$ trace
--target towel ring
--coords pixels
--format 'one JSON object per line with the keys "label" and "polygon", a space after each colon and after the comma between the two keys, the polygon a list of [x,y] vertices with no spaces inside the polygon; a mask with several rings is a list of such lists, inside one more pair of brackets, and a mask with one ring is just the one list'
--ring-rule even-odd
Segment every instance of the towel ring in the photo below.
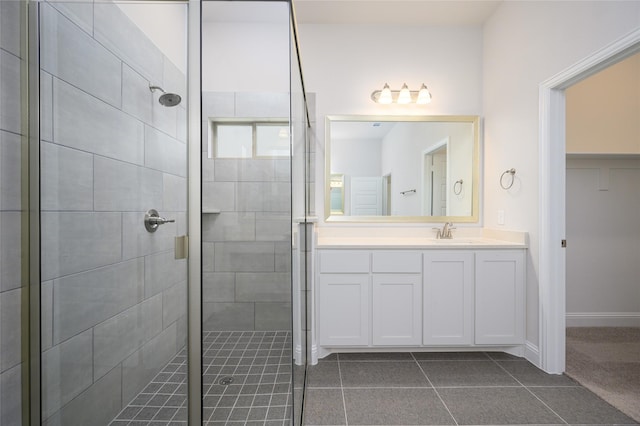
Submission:
{"label": "towel ring", "polygon": [[460,195],[462,191],[462,186],[463,182],[462,178],[454,183],[453,191],[455,195]]}
{"label": "towel ring", "polygon": [[[507,190],[511,188],[513,185],[515,179],[514,176],[516,172],[515,167],[510,169],[503,172],[500,178],[500,185],[503,189]],[[511,176],[511,180],[509,184],[505,185],[503,181],[506,174],[508,174]]]}

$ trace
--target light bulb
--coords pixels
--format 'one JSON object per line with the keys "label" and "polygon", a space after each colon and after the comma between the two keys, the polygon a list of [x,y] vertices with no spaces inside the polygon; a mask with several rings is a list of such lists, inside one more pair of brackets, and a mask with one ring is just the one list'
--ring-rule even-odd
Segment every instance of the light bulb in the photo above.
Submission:
{"label": "light bulb", "polygon": [[419,104],[427,104],[431,102],[431,95],[428,89],[425,84],[422,84],[422,85],[419,91],[416,103]]}
{"label": "light bulb", "polygon": [[405,82],[402,87],[398,96],[397,103],[400,104],[407,104],[411,102],[411,94]]}
{"label": "light bulb", "polygon": [[382,90],[378,99],[378,103],[383,104],[391,104],[393,100],[392,98],[392,94],[388,84],[386,82]]}

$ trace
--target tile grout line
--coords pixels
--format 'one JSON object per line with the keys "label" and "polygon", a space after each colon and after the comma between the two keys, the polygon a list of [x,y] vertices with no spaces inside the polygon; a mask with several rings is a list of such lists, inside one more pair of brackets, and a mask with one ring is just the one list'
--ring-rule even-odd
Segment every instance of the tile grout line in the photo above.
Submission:
{"label": "tile grout line", "polygon": [[[182,379],[182,380],[178,385],[174,391],[167,400],[166,400],[161,408],[166,408],[166,405],[169,400],[177,393],[180,388],[181,383],[182,384],[186,384],[186,377]],[[168,420],[168,422],[172,422],[182,407],[183,403],[176,411],[171,417],[172,418]],[[185,365],[186,365],[186,356],[184,360],[180,363],[180,366]],[[172,375],[172,376],[177,373],[175,371]],[[157,411],[160,412],[160,410]]]}
{"label": "tile grout line", "polygon": [[[274,343],[275,335],[269,342],[269,348],[264,350],[267,350],[266,355],[267,360],[266,360],[260,376],[260,381],[258,386],[261,386],[264,375],[267,374],[267,370],[269,355],[274,347]],[[271,393],[269,397],[269,401],[267,404],[267,411],[265,415],[265,423],[269,416],[269,411],[271,410],[273,397],[273,392],[275,389],[275,382],[274,384]],[[266,344],[265,340],[267,337],[265,333],[262,337],[261,344]]]}
{"label": "tile grout line", "polygon": [[532,395],[532,396],[538,400],[555,415],[566,424],[570,424],[561,416],[547,404],[534,393],[526,386],[512,374],[494,359],[490,357],[491,359],[498,367],[504,371]]}
{"label": "tile grout line", "polygon": [[345,414],[345,425],[347,426],[349,425],[348,420],[348,416],[347,412],[346,401],[343,382],[341,370],[340,359],[340,353],[336,354],[338,370],[340,383],[340,388],[342,397],[344,416]]}
{"label": "tile grout line", "polygon": [[418,367],[434,391],[438,398],[441,402],[453,420],[455,425],[458,426],[459,424],[456,419],[451,412],[449,408],[434,385],[433,384],[426,373],[423,369],[419,362],[417,360],[412,352],[410,352],[411,355],[415,363]]}

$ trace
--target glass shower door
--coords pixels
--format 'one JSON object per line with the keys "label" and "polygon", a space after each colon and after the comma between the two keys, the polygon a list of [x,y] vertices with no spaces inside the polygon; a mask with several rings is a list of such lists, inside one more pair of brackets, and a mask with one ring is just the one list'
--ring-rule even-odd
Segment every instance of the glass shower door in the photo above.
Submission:
{"label": "glass shower door", "polygon": [[39,2],[40,184],[40,280],[41,422],[48,425],[100,425],[171,420],[186,425],[187,263],[179,256],[180,236],[187,234],[187,163],[186,4],[76,2]]}
{"label": "glass shower door", "polygon": [[303,278],[305,249],[297,215],[304,215],[304,149],[305,121],[303,89],[299,73],[291,74],[292,61],[298,62],[292,51],[291,3],[284,1],[252,1],[244,2],[208,1],[202,3],[202,241],[203,421],[213,424],[299,424],[305,365],[304,323],[306,318]]}

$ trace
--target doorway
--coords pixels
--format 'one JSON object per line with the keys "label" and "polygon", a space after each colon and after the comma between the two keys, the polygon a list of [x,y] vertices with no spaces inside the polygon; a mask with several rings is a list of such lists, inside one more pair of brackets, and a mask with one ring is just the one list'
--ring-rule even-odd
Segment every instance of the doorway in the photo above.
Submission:
{"label": "doorway", "polygon": [[422,214],[428,216],[448,216],[447,162],[448,164],[448,138],[437,143],[428,150],[423,151],[422,177],[423,189]]}
{"label": "doorway", "polygon": [[[640,383],[628,379],[640,372],[640,290],[637,279],[640,274],[640,223],[636,220],[640,207],[640,126],[637,119],[640,115],[640,54],[635,54],[566,89],[567,152],[566,179],[567,206],[566,305],[567,314],[566,373],[603,398],[632,417],[640,418],[640,409],[635,408],[640,397]],[[595,97],[600,100],[596,104],[584,102]]]}
{"label": "doorway", "polygon": [[540,204],[540,322],[540,360],[542,368],[547,372],[559,374],[565,371],[566,289],[565,277],[566,271],[565,253],[560,242],[566,238],[566,204],[565,200],[566,182],[565,109],[565,89],[597,72],[634,54],[640,50],[640,31],[636,31],[599,51],[572,67],[541,83],[540,88],[540,169],[541,173]]}

